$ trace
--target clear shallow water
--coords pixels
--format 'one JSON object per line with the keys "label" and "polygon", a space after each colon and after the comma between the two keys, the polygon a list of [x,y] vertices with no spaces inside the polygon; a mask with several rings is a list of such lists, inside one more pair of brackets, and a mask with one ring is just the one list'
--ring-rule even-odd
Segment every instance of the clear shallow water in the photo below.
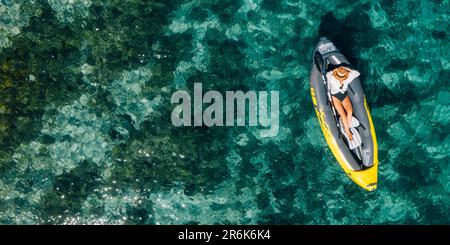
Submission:
{"label": "clear shallow water", "polygon": [[[0,224],[82,224],[86,223],[113,224],[358,224],[448,224],[450,215],[450,138],[449,134],[450,106],[449,19],[450,5],[448,1],[321,1],[148,1],[104,1],[74,0],[24,1],[0,1]],[[316,41],[322,35],[330,36],[363,74],[363,82],[377,132],[380,158],[379,190],[367,193],[350,181],[340,168],[327,147],[314,113],[309,93],[310,54]],[[170,124],[171,94],[178,89],[191,90],[194,82],[202,82],[205,90],[280,90],[280,133],[274,138],[260,138],[260,128],[175,128]]]}

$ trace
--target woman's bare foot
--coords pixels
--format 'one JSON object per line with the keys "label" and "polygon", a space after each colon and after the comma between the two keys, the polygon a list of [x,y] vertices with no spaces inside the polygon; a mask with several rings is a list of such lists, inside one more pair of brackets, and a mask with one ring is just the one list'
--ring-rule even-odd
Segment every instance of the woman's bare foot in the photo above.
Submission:
{"label": "woman's bare foot", "polygon": [[353,136],[348,128],[347,130],[345,130],[348,137],[351,142],[353,140]]}

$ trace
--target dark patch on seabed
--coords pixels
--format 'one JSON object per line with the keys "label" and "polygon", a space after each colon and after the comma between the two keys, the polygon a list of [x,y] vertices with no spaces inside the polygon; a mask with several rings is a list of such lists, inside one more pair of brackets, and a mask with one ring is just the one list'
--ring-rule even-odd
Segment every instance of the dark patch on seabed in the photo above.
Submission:
{"label": "dark patch on seabed", "polygon": [[[448,1],[338,1],[328,2],[306,1],[198,1],[107,1],[75,0],[72,5],[66,1],[46,0],[30,1],[1,1],[0,36],[0,223],[7,224],[449,224],[450,180],[449,151],[450,147],[449,34],[449,18],[450,6]],[[362,73],[363,83],[378,136],[380,162],[378,191],[369,193],[359,188],[347,178],[327,147],[313,110],[309,92],[310,55],[318,37],[327,35]],[[196,82],[203,83],[204,90],[280,90],[280,130],[276,137],[262,138],[258,127],[174,128],[170,122],[172,92],[181,89],[191,92]]]}

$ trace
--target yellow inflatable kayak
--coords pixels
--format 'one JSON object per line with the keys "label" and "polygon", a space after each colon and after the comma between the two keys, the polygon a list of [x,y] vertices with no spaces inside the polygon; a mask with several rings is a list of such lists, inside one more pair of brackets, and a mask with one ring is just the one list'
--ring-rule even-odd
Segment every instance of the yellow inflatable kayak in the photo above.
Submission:
{"label": "yellow inflatable kayak", "polygon": [[348,86],[347,92],[352,104],[354,117],[352,122],[351,129],[353,140],[349,140],[344,132],[343,127],[338,114],[331,101],[330,87],[327,82],[326,75],[327,72],[337,67],[342,66],[353,67],[343,54],[342,55],[332,42],[325,38],[321,38],[315,48],[313,55],[310,82],[311,95],[315,110],[326,141],[339,164],[353,181],[363,188],[369,191],[374,191],[377,187],[378,163],[378,150],[375,130],[361,83],[360,78],[355,78]]}

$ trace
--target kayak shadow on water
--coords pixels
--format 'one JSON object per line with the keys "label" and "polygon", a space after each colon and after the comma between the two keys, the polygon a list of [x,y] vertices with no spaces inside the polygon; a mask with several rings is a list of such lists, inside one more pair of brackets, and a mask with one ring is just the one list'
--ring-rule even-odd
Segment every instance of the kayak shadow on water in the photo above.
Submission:
{"label": "kayak shadow on water", "polygon": [[378,41],[378,35],[372,35],[369,33],[375,33],[371,25],[370,18],[366,13],[358,11],[353,11],[342,20],[338,20],[334,15],[333,12],[329,12],[323,16],[319,28],[318,33],[320,37],[325,36],[330,39],[357,69],[364,69],[364,64],[358,63],[357,54],[360,49],[375,45]]}

